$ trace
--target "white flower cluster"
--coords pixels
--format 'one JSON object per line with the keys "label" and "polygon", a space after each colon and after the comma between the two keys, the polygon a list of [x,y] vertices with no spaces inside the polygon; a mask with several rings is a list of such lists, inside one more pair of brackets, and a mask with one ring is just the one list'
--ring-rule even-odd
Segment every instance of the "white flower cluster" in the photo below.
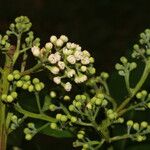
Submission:
{"label": "white flower cluster", "polygon": [[38,59],[46,60],[45,66],[48,68],[53,75],[53,81],[57,84],[59,84],[63,86],[66,91],[70,91],[72,87],[71,82],[64,83],[63,79],[69,78],[71,80],[69,81],[73,81],[78,84],[81,83],[86,82],[84,81],[88,80],[88,76],[91,75],[91,68],[95,68],[92,65],[94,61],[94,59],[87,50],[82,50],[82,49],[79,45],[74,43],[68,42],[68,37],[67,37],[64,35],[62,35],[58,38],[54,35],[50,37],[50,41],[49,42],[45,44],[45,47],[41,49],[35,46],[34,47],[33,46],[31,50],[34,56],[40,58]]}

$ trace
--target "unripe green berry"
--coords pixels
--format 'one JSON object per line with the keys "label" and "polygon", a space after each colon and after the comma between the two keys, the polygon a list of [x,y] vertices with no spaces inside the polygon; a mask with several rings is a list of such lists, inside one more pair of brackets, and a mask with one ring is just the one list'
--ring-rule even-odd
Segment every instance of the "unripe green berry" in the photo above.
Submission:
{"label": "unripe green berry", "polygon": [[7,78],[9,82],[10,81],[13,81],[14,80],[14,76],[11,74],[9,74]]}
{"label": "unripe green berry", "polygon": [[7,95],[6,94],[2,94],[1,100],[2,99],[4,101],[7,99]]}
{"label": "unripe green berry", "polygon": [[82,134],[77,134],[77,138],[79,139],[83,139],[84,137],[84,135]]}
{"label": "unripe green berry", "polygon": [[17,98],[18,95],[17,92],[12,92],[11,95],[14,99]]}
{"label": "unripe green berry", "polygon": [[10,95],[8,95],[6,99],[6,101],[10,103],[14,100],[12,96]]}
{"label": "unripe green berry", "polygon": [[123,56],[123,57],[120,58],[120,61],[124,64],[126,64],[128,62],[127,58]]}
{"label": "unripe green berry", "polygon": [[132,47],[136,50],[140,49],[139,48],[139,45],[136,44]]}
{"label": "unripe green berry", "polygon": [[94,58],[92,57],[90,57],[90,63],[94,63]]}
{"label": "unripe green berry", "polygon": [[66,117],[68,116],[62,115],[60,119],[62,122],[66,122],[68,118]]}
{"label": "unripe green berry", "polygon": [[70,96],[66,95],[65,95],[63,99],[66,101],[69,101],[70,100]]}
{"label": "unripe green berry", "polygon": [[14,74],[12,75],[19,74],[19,70],[14,70],[13,73]]}
{"label": "unripe green berry", "polygon": [[41,91],[42,89],[41,85],[38,83],[39,84],[35,84],[35,90],[37,91]]}
{"label": "unripe green berry", "polygon": [[131,126],[133,126],[133,122],[134,121],[131,120],[127,121],[127,126],[133,127]]}
{"label": "unripe green berry", "polygon": [[84,101],[88,98],[84,95],[81,95],[81,99]]}
{"label": "unripe green berry", "polygon": [[35,129],[35,127],[34,123],[30,122],[29,124],[28,122],[28,127],[32,129]]}
{"label": "unripe green berry", "polygon": [[100,93],[99,92],[96,96],[97,98],[104,99],[104,94]]}
{"label": "unripe green berry", "polygon": [[53,104],[50,104],[49,107],[50,112],[51,111],[55,111],[57,107]]}
{"label": "unripe green berry", "polygon": [[16,80],[19,80],[21,76],[20,76],[19,72],[18,74],[15,74],[14,77]]}
{"label": "unripe green berry", "polygon": [[51,129],[57,129],[57,124],[55,123],[51,123],[50,126]]}
{"label": "unripe green berry", "polygon": [[30,134],[26,134],[25,137],[26,140],[31,140],[32,139],[32,135]]}
{"label": "unripe green berry", "polygon": [[88,144],[83,144],[83,148],[86,149],[89,147]]}
{"label": "unripe green berry", "polygon": [[105,72],[103,72],[102,71],[101,76],[103,79],[107,79],[109,76],[109,74]]}
{"label": "unripe green berry", "polygon": [[51,98],[55,98],[56,96],[56,92],[55,91],[51,91],[50,94]]}
{"label": "unripe green berry", "polygon": [[42,89],[45,87],[45,86],[43,82],[40,82],[40,85]]}
{"label": "unripe green berry", "polygon": [[110,115],[109,113],[108,118],[112,120],[115,119],[115,114],[113,113],[111,114]]}
{"label": "unripe green berry", "polygon": [[96,105],[101,105],[102,101],[102,99],[97,98],[95,102]]}
{"label": "unripe green berry", "polygon": [[139,99],[143,98],[142,97],[142,93],[140,92],[136,94],[136,98]]}
{"label": "unripe green berry", "polygon": [[57,114],[56,117],[57,120],[60,120],[62,116],[62,114]]}
{"label": "unripe green berry", "polygon": [[75,109],[76,108],[72,105],[69,105],[69,109],[70,111],[74,111]]}
{"label": "unripe green berry", "polygon": [[143,128],[147,128],[148,124],[146,121],[142,121],[144,122],[141,122],[141,127]]}
{"label": "unripe green berry", "polygon": [[38,78],[34,78],[32,82],[34,83],[32,84],[36,84],[40,82]]}
{"label": "unripe green berry", "polygon": [[18,87],[22,87],[23,86],[23,82],[20,80],[16,82],[16,86]]}
{"label": "unripe green berry", "polygon": [[24,90],[28,89],[29,85],[26,83],[24,83],[22,87]]}
{"label": "unripe green berry", "polygon": [[105,99],[103,100],[101,105],[104,107],[108,104],[108,101]]}
{"label": "unripe green berry", "polygon": [[95,74],[96,73],[96,69],[93,67],[89,67],[88,70],[91,75]]}
{"label": "unripe green berry", "polygon": [[78,101],[82,100],[81,99],[81,95],[76,95],[75,99]]}
{"label": "unripe green berry", "polygon": [[144,141],[143,140],[143,136],[139,135],[137,137],[137,141],[140,142]]}
{"label": "unripe green berry", "polygon": [[71,122],[75,123],[77,120],[77,118],[73,116],[70,118]]}
{"label": "unripe green berry", "polygon": [[30,92],[33,92],[34,90],[34,86],[32,85],[31,84],[28,88],[29,93]]}
{"label": "unripe green berry", "polygon": [[79,108],[82,106],[81,102],[76,102],[75,105],[78,109]]}
{"label": "unripe green berry", "polygon": [[15,123],[17,122],[18,117],[16,115],[12,115],[14,116],[11,116],[11,121]]}
{"label": "unripe green berry", "polygon": [[146,90],[142,90],[141,92],[144,97],[147,95],[147,91]]}
{"label": "unripe green berry", "polygon": [[133,125],[133,129],[137,130],[138,132],[139,128],[139,123],[134,123]]}
{"label": "unripe green berry", "polygon": [[31,77],[28,75],[26,75],[22,78],[26,81],[29,81]]}
{"label": "unripe green berry", "polygon": [[117,122],[122,123],[124,122],[124,118],[120,118],[122,117],[118,118]]}

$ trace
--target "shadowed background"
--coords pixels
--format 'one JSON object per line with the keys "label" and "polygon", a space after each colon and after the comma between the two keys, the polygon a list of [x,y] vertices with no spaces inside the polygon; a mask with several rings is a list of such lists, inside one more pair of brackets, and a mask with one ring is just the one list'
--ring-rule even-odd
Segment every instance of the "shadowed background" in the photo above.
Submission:
{"label": "shadowed background", "polygon": [[[79,43],[83,48],[89,50],[95,58],[96,62],[96,66],[99,70],[99,72],[103,70],[111,72],[115,63],[118,61],[119,57],[128,53],[128,50],[132,49],[132,45],[136,42],[138,38],[138,34],[146,28],[150,27],[150,0],[0,0],[0,33],[4,33],[8,26],[15,17],[22,15],[28,16],[33,24],[32,30],[42,39],[42,43],[48,42],[50,35],[54,34],[59,36],[59,35],[63,34],[67,35],[70,39],[70,41]],[[56,147],[53,149],[62,149],[62,145],[65,150],[71,150],[71,140],[58,140],[44,136],[39,140],[38,135],[34,140],[43,143],[47,146]],[[47,150],[51,148],[44,148],[44,146],[42,150],[46,149]],[[36,149],[38,149],[37,146],[32,146]],[[25,144],[28,148],[29,143]]]}

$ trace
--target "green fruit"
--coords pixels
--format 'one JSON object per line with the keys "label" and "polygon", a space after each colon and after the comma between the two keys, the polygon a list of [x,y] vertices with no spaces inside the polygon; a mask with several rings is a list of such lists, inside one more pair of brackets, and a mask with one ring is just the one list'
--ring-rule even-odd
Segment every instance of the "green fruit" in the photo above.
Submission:
{"label": "green fruit", "polygon": [[26,83],[24,83],[22,87],[24,90],[28,89],[29,85]]}
{"label": "green fruit", "polygon": [[62,115],[60,119],[62,122],[66,122],[68,118],[66,117],[68,116]]}
{"label": "green fruit", "polygon": [[10,81],[13,81],[14,80],[14,76],[11,74],[9,74],[7,78],[9,82]]}
{"label": "green fruit", "polygon": [[20,80],[16,82],[16,86],[18,87],[22,87],[23,83],[21,80]]}
{"label": "green fruit", "polygon": [[7,95],[6,94],[2,94],[1,100],[2,99],[4,101],[7,99]]}
{"label": "green fruit", "polygon": [[19,72],[18,74],[15,74],[14,77],[16,80],[19,80],[21,76],[20,76]]}
{"label": "green fruit", "polygon": [[36,84],[40,82],[38,78],[34,78],[32,82],[34,83],[32,84]]}
{"label": "green fruit", "polygon": [[50,126],[51,129],[57,129],[57,124],[55,123],[51,123]]}
{"label": "green fruit", "polygon": [[101,105],[102,101],[102,99],[97,98],[95,102],[96,105]]}
{"label": "green fruit", "polygon": [[26,134],[25,137],[26,140],[31,140],[32,139],[32,135],[30,134]]}
{"label": "green fruit", "polygon": [[69,109],[70,111],[74,111],[75,107],[73,105],[69,105]]}
{"label": "green fruit", "polygon": [[57,107],[53,104],[52,104],[50,105],[49,106],[49,110],[54,111],[55,111]]}
{"label": "green fruit", "polygon": [[6,101],[10,103],[14,100],[12,96],[10,95],[8,95],[6,99]]}
{"label": "green fruit", "polygon": [[56,92],[55,91],[51,91],[50,94],[51,98],[55,98],[56,96]]}
{"label": "green fruit", "polygon": [[34,90],[34,86],[32,85],[31,84],[28,88],[29,93],[30,92],[33,92]]}
{"label": "green fruit", "polygon": [[35,90],[37,91],[41,91],[42,89],[41,85],[38,83],[39,84],[35,84]]}
{"label": "green fruit", "polygon": [[22,78],[26,81],[29,81],[31,77],[28,75],[26,75]]}
{"label": "green fruit", "polygon": [[79,139],[83,139],[84,137],[84,135],[82,134],[77,134],[77,138]]}
{"label": "green fruit", "polygon": [[57,114],[56,117],[57,120],[60,120],[62,116],[62,114]]}
{"label": "green fruit", "polygon": [[127,121],[127,126],[131,126],[129,127],[133,126],[133,122],[134,121],[131,120]]}
{"label": "green fruit", "polygon": [[70,119],[72,123],[75,123],[77,120],[77,118],[73,116],[70,118]]}
{"label": "green fruit", "polygon": [[18,95],[17,92],[12,92],[11,95],[14,99],[17,98]]}

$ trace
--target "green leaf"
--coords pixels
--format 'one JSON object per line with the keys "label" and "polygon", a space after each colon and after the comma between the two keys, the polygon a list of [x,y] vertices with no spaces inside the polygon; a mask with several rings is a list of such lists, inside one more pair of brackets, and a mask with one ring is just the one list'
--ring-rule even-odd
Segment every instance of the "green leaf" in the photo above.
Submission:
{"label": "green leaf", "polygon": [[45,134],[49,136],[60,138],[69,138],[73,137],[73,133],[71,131],[67,130],[56,130],[49,128],[51,127],[47,127],[40,132],[43,134]]}

